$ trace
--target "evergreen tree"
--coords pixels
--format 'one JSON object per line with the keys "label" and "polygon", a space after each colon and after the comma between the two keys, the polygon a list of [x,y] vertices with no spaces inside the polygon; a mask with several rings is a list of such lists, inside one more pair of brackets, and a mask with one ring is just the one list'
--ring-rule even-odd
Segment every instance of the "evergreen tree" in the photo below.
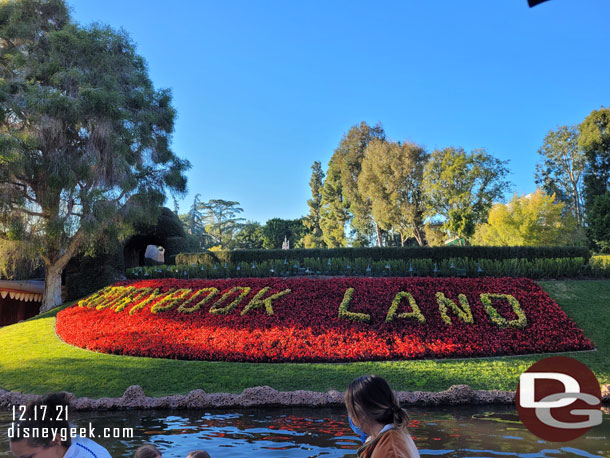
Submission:
{"label": "evergreen tree", "polygon": [[263,226],[257,222],[247,221],[239,230],[235,236],[234,241],[234,248],[239,249],[264,249],[264,243]]}
{"label": "evergreen tree", "polygon": [[320,226],[322,230],[323,240],[327,247],[334,248],[346,246],[345,227],[348,217],[347,209],[343,199],[342,189],[339,166],[335,165],[335,160],[331,158],[328,170],[322,191],[322,197],[320,215]]}
{"label": "evergreen tree", "polygon": [[325,247],[324,241],[322,235],[322,230],[320,225],[321,219],[322,193],[324,178],[324,171],[323,173],[320,161],[315,161],[312,167],[312,175],[309,183],[312,195],[312,198],[307,201],[310,211],[308,215],[304,218],[303,223],[307,232],[303,239],[303,244],[305,248],[316,248]]}
{"label": "evergreen tree", "polygon": [[262,229],[263,239],[263,247],[266,249],[281,249],[284,239],[287,238],[290,243],[290,248],[303,248],[303,238],[305,234],[305,227],[303,223],[303,218],[300,218],[292,220],[277,218],[272,219],[268,220]]}
{"label": "evergreen tree", "polygon": [[610,252],[610,108],[602,108],[592,112],[583,122],[580,127],[579,146],[583,149],[587,161],[585,169],[584,185],[587,231],[590,240],[593,247],[601,251]]}
{"label": "evergreen tree", "polygon": [[238,207],[239,202],[235,201],[228,201],[220,199],[213,199],[207,202],[200,202],[194,207],[196,211],[201,213],[202,222],[205,229],[205,234],[211,237],[215,245],[219,245],[224,249],[233,249],[233,238],[241,228],[245,219],[237,216],[243,212],[242,208]]}

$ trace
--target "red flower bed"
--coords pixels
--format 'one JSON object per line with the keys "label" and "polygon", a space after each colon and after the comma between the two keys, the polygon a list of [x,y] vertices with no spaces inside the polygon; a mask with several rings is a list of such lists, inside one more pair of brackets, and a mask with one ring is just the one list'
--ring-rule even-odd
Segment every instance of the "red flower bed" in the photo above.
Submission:
{"label": "red flower bed", "polygon": [[252,361],[348,361],[509,355],[591,349],[592,344],[549,296],[532,280],[505,278],[461,279],[451,278],[336,278],[322,279],[304,278],[246,278],[222,280],[178,280],[174,279],[119,282],[58,313],[56,328],[58,335],[68,343],[95,351],[128,355],[203,360]]}

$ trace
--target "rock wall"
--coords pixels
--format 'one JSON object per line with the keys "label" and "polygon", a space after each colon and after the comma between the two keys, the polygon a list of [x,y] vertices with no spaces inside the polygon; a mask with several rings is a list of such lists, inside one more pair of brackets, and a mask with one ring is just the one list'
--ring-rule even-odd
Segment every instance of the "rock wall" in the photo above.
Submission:
{"label": "rock wall", "polygon": [[[265,386],[244,389],[241,394],[215,393],[207,393],[199,388],[186,395],[174,395],[155,398],[146,396],[142,388],[138,384],[127,388],[123,396],[116,398],[105,398],[93,399],[85,397],[78,398],[70,394],[72,408],[81,411],[97,410],[164,409],[180,409],[239,408],[285,406],[303,406],[307,407],[344,406],[344,392],[332,391],[324,393],[301,390],[284,392]],[[429,392],[417,391],[396,393],[402,405],[422,406],[455,405],[514,404],[515,392],[498,390],[474,390],[467,385],[453,385],[447,390],[440,392]],[[6,408],[15,405],[23,405],[41,396],[0,389],[0,407]],[[603,403],[610,403],[610,384],[602,387]]]}

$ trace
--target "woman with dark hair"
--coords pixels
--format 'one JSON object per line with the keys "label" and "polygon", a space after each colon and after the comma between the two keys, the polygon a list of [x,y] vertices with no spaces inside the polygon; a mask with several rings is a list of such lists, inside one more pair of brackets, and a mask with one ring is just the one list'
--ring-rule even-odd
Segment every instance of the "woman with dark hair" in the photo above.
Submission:
{"label": "woman with dark hair", "polygon": [[156,446],[149,444],[138,447],[135,453],[134,458],[162,458],[162,454]]}
{"label": "woman with dark hair", "polygon": [[9,430],[10,449],[13,455],[19,458],[112,458],[107,450],[89,438],[81,437],[71,437],[71,427],[68,421],[69,400],[66,393],[53,393],[37,401],[30,402],[23,411],[17,411],[18,418],[12,424]]}
{"label": "woman with dark hair", "polygon": [[367,438],[363,445],[358,449],[358,456],[365,458],[419,458],[419,453],[407,429],[409,418],[405,409],[401,408],[394,393],[385,379],[375,375],[367,375],[354,380],[347,389],[345,395],[345,401],[349,417],[355,426],[366,434]]}

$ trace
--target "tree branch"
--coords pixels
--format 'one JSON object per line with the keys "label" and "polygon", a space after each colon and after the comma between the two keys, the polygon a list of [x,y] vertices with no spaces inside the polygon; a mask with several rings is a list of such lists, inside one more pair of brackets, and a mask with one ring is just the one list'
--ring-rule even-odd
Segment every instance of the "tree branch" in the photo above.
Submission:
{"label": "tree branch", "polygon": [[29,215],[29,216],[44,217],[44,214],[37,212],[35,212],[21,208],[19,208],[11,207],[11,210]]}

